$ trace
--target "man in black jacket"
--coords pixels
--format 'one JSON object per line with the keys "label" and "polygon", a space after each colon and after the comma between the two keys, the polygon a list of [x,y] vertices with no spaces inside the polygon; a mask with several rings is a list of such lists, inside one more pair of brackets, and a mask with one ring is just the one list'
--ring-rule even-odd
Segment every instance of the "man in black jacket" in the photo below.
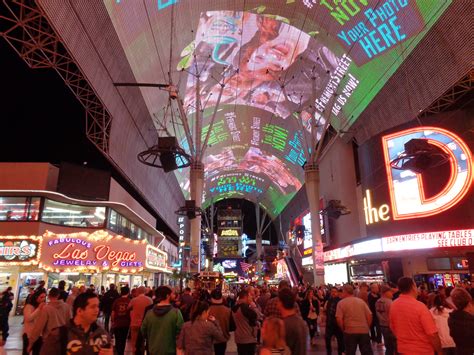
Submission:
{"label": "man in black jacket", "polygon": [[116,289],[115,284],[110,284],[109,289],[103,296],[101,302],[101,308],[104,315],[104,326],[105,330],[109,331],[109,325],[110,319],[112,312],[112,308],[114,301],[120,297],[119,293]]}
{"label": "man in black jacket", "polygon": [[456,287],[451,294],[452,300],[457,309],[450,313],[448,321],[451,336],[456,344],[456,355],[472,355],[474,352],[474,308],[470,294],[464,288]]}

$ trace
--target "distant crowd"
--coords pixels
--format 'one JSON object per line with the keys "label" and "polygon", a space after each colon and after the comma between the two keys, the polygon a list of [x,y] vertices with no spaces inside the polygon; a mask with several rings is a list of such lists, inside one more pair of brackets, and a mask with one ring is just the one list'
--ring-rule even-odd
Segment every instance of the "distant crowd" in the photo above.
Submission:
{"label": "distant crowd", "polygon": [[[472,298],[474,290],[468,282],[455,287],[441,287],[430,293],[423,287],[417,287],[412,278],[402,277],[397,284],[348,284],[341,286],[324,285],[314,288],[307,285],[292,287],[283,279],[275,289],[266,285],[242,285],[228,289],[185,288],[181,291],[165,286],[154,288],[121,286],[119,290],[114,284],[97,292],[94,286],[66,289],[64,281],[47,291],[43,282],[28,295],[23,312],[23,354],[56,354],[99,355],[124,354],[126,347],[134,355],[167,355],[174,354],[198,355],[225,354],[232,333],[239,355],[269,354],[292,355],[305,355],[315,346],[318,338],[323,336],[327,355],[335,351],[339,354],[354,355],[358,348],[362,355],[371,354],[378,347],[385,348],[385,354],[421,354],[474,355],[474,306]],[[13,295],[10,287],[2,294],[0,307],[2,346],[9,336],[9,314],[12,308]],[[337,346],[331,341],[335,338]]]}

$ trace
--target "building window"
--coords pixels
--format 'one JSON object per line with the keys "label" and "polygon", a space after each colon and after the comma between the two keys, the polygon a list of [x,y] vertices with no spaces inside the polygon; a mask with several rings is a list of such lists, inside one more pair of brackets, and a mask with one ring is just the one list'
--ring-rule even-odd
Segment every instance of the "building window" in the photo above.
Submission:
{"label": "building window", "polygon": [[26,220],[34,221],[38,220],[41,198],[37,197],[0,197],[0,221],[28,221]]}
{"label": "building window", "polygon": [[47,199],[46,198],[41,220],[48,223],[67,226],[90,228],[100,228],[104,226],[106,207],[87,206],[83,206],[63,203]]}

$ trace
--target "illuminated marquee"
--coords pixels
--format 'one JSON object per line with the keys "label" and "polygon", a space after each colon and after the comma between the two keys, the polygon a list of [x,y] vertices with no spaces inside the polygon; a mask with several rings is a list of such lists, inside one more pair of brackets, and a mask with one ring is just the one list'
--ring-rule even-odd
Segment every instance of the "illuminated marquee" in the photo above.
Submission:
{"label": "illuminated marquee", "polygon": [[149,269],[161,271],[165,271],[165,272],[169,271],[167,267],[167,254],[163,251],[157,248],[150,245],[147,245],[146,250],[146,268]]}
{"label": "illuminated marquee", "polygon": [[0,265],[38,265],[41,253],[41,245],[42,237],[38,236],[2,236],[0,239]]}
{"label": "illuminated marquee", "polygon": [[239,235],[238,231],[234,229],[225,229],[227,230],[223,230],[220,232],[220,236],[227,236],[234,237],[238,237]]}
{"label": "illuminated marquee", "polygon": [[330,262],[336,260],[354,257],[355,256],[383,252],[389,252],[407,250],[436,249],[441,248],[449,248],[474,246],[474,229],[469,229],[465,230],[461,230],[439,231],[389,236],[364,241],[348,245],[343,247],[330,250],[324,252],[324,262]]}
{"label": "illuminated marquee", "polygon": [[[370,224],[390,220],[390,211],[394,220],[401,220],[433,216],[448,210],[457,204],[465,197],[472,185],[473,179],[473,159],[471,151],[465,142],[457,135],[447,130],[437,127],[423,126],[402,131],[382,137],[382,142],[390,199],[390,205],[384,204],[378,207],[373,205],[370,190],[366,190],[364,201],[364,209],[366,224]],[[434,196],[427,197],[424,186],[423,175],[412,171],[395,169],[390,164],[404,152],[404,144],[413,139],[422,139],[446,154],[448,168],[450,169],[448,181]]]}
{"label": "illuminated marquee", "polygon": [[113,235],[103,230],[92,233],[85,232],[68,234],[57,234],[50,232],[46,232],[43,237],[42,248],[47,251],[43,255],[41,259],[40,266],[46,270],[59,272],[61,271],[82,270],[95,271],[110,270],[125,273],[133,273],[143,270],[146,257],[146,240],[139,241]]}

